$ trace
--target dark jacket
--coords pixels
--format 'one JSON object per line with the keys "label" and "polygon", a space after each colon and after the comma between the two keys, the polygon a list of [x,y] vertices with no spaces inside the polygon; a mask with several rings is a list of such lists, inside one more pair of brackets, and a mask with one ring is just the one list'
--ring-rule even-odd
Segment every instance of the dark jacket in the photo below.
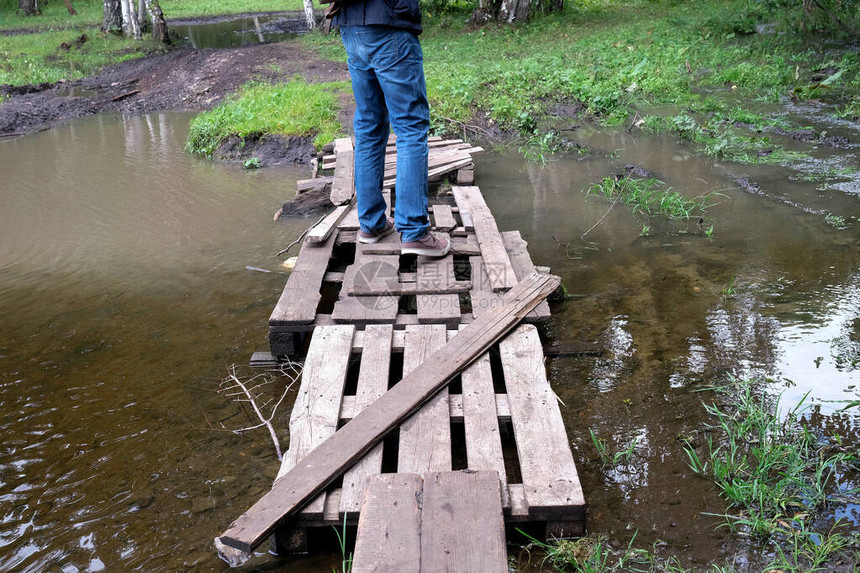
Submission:
{"label": "dark jacket", "polygon": [[344,0],[341,10],[332,20],[333,26],[365,25],[380,25],[409,30],[416,34],[420,34],[422,30],[421,23],[421,15],[419,7],[419,0]]}

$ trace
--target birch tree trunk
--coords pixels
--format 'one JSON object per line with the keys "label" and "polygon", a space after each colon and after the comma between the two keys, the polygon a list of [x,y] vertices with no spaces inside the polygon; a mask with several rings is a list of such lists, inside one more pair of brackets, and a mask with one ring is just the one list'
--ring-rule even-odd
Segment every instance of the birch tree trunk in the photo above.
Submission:
{"label": "birch tree trunk", "polygon": [[313,0],[303,0],[304,9],[308,30],[314,30],[316,24],[315,20],[313,4]]}
{"label": "birch tree trunk", "polygon": [[122,29],[122,14],[120,0],[104,0],[103,5],[103,21],[102,30],[106,32],[110,32]]}
{"label": "birch tree trunk", "polygon": [[145,0],[146,9],[150,16],[152,27],[152,36],[154,40],[165,44],[170,43],[167,24],[158,0]]}
{"label": "birch tree trunk", "polygon": [[141,34],[142,34],[149,30],[149,19],[147,15],[148,10],[147,9],[145,0],[138,0],[137,13],[138,22],[141,30]]}
{"label": "birch tree trunk", "polygon": [[132,36],[136,39],[141,39],[140,28],[135,8],[132,0],[121,0],[122,9],[123,27],[124,34],[127,36]]}

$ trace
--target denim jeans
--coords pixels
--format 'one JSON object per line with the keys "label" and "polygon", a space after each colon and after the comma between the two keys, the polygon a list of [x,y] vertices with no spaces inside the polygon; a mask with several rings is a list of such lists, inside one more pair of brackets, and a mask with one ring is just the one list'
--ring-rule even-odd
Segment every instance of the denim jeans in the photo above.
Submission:
{"label": "denim jeans", "polygon": [[395,224],[403,242],[416,241],[428,232],[427,203],[427,188],[429,111],[423,67],[423,55],[417,36],[408,31],[382,26],[344,26],[339,29],[348,57],[348,63],[356,105],[354,120],[355,148],[355,183],[359,223],[363,231],[380,230],[385,224],[385,205],[382,194],[386,145],[391,127],[396,135],[397,158]]}

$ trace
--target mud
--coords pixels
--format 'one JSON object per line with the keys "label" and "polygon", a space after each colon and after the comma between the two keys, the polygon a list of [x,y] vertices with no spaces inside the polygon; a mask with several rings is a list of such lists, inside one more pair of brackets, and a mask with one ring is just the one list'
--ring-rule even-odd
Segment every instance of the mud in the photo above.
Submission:
{"label": "mud", "polygon": [[315,156],[315,151],[312,138],[308,137],[286,137],[278,135],[268,135],[263,137],[241,138],[237,135],[233,135],[223,142],[215,151],[212,156],[216,161],[231,162],[243,162],[254,157],[258,162],[260,167],[283,165],[309,164],[311,159]]}
{"label": "mud", "polygon": [[[252,80],[269,81],[284,81],[299,76],[310,82],[328,82],[348,79],[346,64],[324,60],[293,42],[285,42],[214,50],[182,48],[129,61],[107,68],[96,76],[53,84],[20,87],[0,86],[0,94],[9,97],[0,107],[0,137],[23,135],[46,129],[57,123],[102,112],[113,111],[136,114],[167,110],[201,111],[211,109],[242,85]],[[346,116],[351,115],[351,108],[341,111]],[[350,105],[346,97],[341,104]]]}

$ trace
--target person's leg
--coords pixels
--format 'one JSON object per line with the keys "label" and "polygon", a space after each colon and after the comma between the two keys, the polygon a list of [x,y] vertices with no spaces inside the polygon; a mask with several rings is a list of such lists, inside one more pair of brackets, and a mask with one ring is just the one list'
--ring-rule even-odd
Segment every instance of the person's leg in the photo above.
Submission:
{"label": "person's leg", "polygon": [[354,120],[355,147],[354,156],[354,171],[358,218],[361,230],[366,233],[382,230],[386,226],[385,210],[386,206],[381,192],[384,174],[385,150],[389,132],[388,114],[383,92],[367,56],[367,50],[359,31],[365,27],[341,27],[341,36],[348,55],[348,64],[356,105]]}
{"label": "person's leg", "polygon": [[391,124],[397,137],[397,171],[395,188],[396,198],[395,221],[403,243],[415,241],[427,235],[429,227],[427,216],[427,179],[429,112],[423,68],[423,57],[418,38],[408,31],[374,27],[370,30],[362,32],[365,36],[369,61],[373,66],[378,84],[383,92]]}

